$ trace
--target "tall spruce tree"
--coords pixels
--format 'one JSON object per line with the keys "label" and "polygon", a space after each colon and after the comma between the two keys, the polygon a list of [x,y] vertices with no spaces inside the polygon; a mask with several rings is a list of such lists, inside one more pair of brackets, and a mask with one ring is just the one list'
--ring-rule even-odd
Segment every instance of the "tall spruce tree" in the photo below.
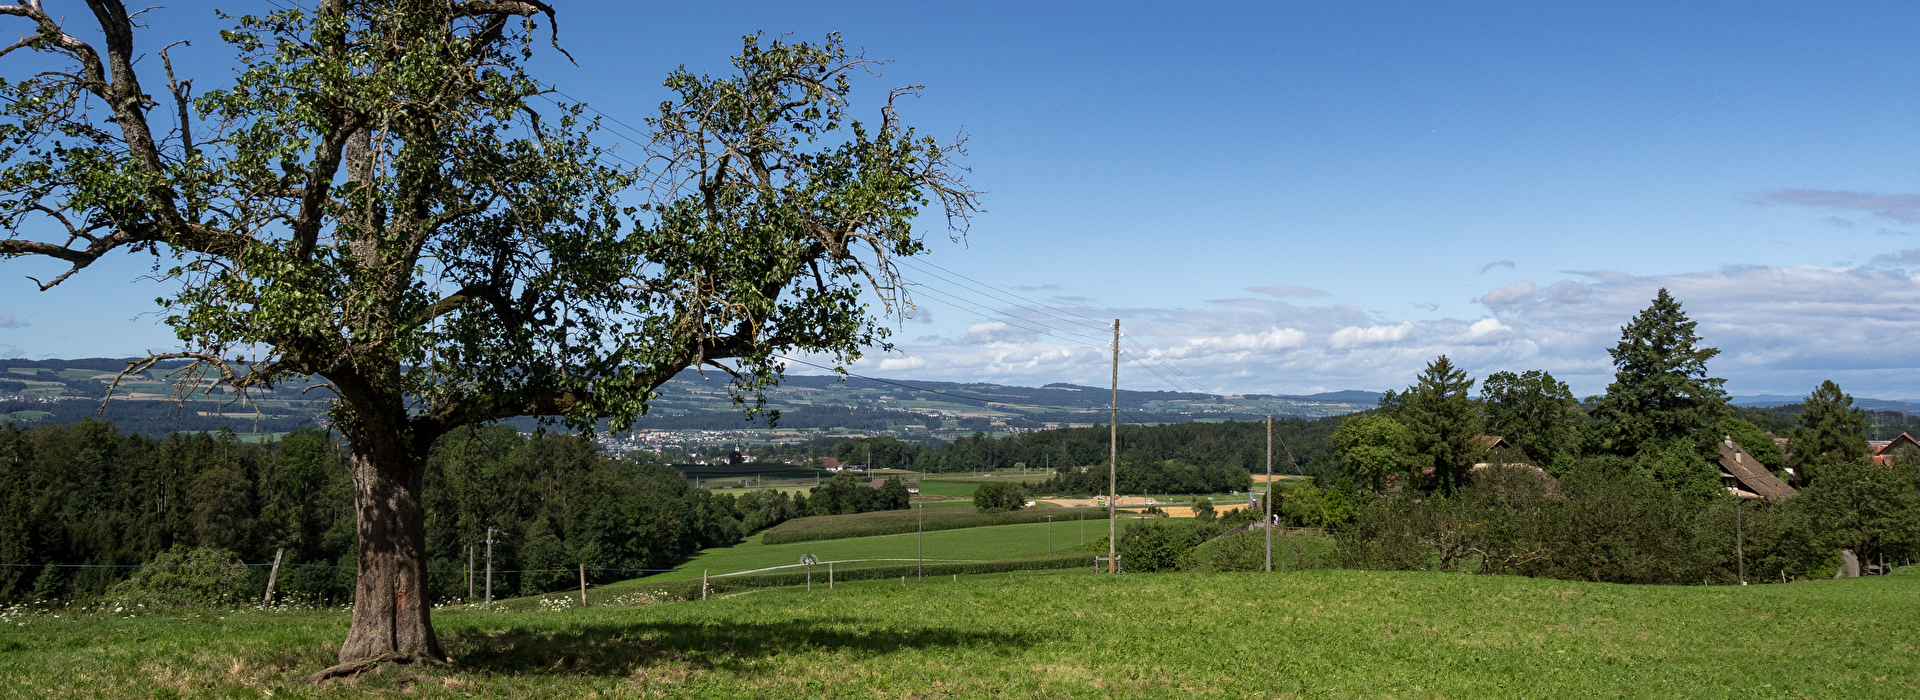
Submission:
{"label": "tall spruce tree", "polygon": [[1796,426],[1789,441],[1795,485],[1802,487],[1812,484],[1822,470],[1832,465],[1856,462],[1865,459],[1869,452],[1866,434],[1869,422],[1864,410],[1853,407],[1853,397],[1844,393],[1836,383],[1827,379],[1804,400],[1801,411],[1795,416]]}
{"label": "tall spruce tree", "polygon": [[1432,488],[1449,495],[1464,484],[1473,465],[1484,456],[1487,446],[1477,438],[1484,431],[1484,419],[1479,404],[1468,395],[1475,381],[1452,364],[1448,356],[1442,355],[1428,365],[1403,395],[1389,391],[1381,400],[1382,405],[1392,417],[1405,427],[1413,462],[1420,468],[1432,467]]}
{"label": "tall spruce tree", "polygon": [[1616,368],[1616,378],[1595,408],[1594,417],[1600,422],[1595,437],[1601,450],[1629,456],[1668,451],[1682,443],[1702,452],[1721,438],[1710,429],[1731,413],[1721,388],[1725,380],[1708,376],[1707,361],[1719,353],[1717,349],[1700,345],[1701,338],[1695,333],[1696,322],[1690,321],[1677,301],[1662,287],[1652,303],[1623,328],[1621,340],[1609,353]]}

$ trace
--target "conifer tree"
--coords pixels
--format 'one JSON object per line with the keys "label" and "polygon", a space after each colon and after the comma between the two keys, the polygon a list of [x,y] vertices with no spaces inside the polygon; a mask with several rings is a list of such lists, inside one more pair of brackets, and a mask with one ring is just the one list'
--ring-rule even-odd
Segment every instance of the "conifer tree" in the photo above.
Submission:
{"label": "conifer tree", "polygon": [[1406,427],[1411,454],[1417,466],[1433,468],[1433,487],[1448,495],[1464,483],[1471,468],[1485,453],[1485,445],[1477,439],[1484,429],[1484,419],[1479,405],[1468,394],[1475,381],[1443,355],[1428,365],[1414,384],[1403,394],[1386,393],[1381,403],[1396,420]]}
{"label": "conifer tree", "polygon": [[1804,400],[1801,412],[1796,415],[1796,426],[1789,442],[1796,485],[1802,487],[1811,484],[1818,473],[1826,466],[1856,462],[1865,459],[1869,451],[1866,435],[1869,422],[1864,411],[1853,407],[1853,397],[1844,393],[1836,383],[1827,379]]}
{"label": "conifer tree", "polygon": [[1601,450],[1629,456],[1672,450],[1678,442],[1691,444],[1697,452],[1705,450],[1721,438],[1710,429],[1730,413],[1722,387],[1725,380],[1708,376],[1706,362],[1720,352],[1715,348],[1700,346],[1701,339],[1695,332],[1696,323],[1687,317],[1680,304],[1662,287],[1652,303],[1623,328],[1621,340],[1610,352],[1617,375],[1593,413],[1600,423],[1595,438]]}

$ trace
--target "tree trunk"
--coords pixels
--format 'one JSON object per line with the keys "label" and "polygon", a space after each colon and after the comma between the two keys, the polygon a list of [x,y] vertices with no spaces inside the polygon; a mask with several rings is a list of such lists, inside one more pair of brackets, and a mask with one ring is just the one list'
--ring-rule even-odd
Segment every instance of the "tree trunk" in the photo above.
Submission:
{"label": "tree trunk", "polygon": [[350,460],[354,487],[359,548],[357,581],[351,630],[337,657],[343,666],[359,662],[410,659],[434,662],[447,661],[430,622],[422,492],[425,471],[423,461],[403,449],[368,449],[355,445]]}

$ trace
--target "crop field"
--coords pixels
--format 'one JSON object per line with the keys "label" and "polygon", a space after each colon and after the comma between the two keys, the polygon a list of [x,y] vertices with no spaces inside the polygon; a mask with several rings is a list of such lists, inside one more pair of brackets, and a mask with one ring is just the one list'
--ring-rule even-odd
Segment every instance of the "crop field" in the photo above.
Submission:
{"label": "crop field", "polygon": [[830,516],[813,516],[787,521],[762,533],[768,544],[835,539],[927,531],[947,530],[1027,523],[1045,523],[1050,517],[1056,521],[1087,519],[1106,520],[1107,514],[1104,509],[1050,509],[1042,513],[1039,508],[1000,513],[982,513],[972,508],[969,502],[961,501],[966,507],[955,506],[929,509],[923,514],[919,508]]}
{"label": "crop field", "polygon": [[461,668],[393,667],[349,681],[306,686],[299,677],[328,665],[350,619],[341,611],[167,615],[11,615],[0,629],[0,697],[335,698],[398,695],[427,698],[550,698],[1039,697],[1403,698],[1464,697],[1910,698],[1919,695],[1920,574],[1754,587],[1643,587],[1473,575],[1323,570],[1269,574],[1172,574],[1104,576],[1078,572],[852,584],[829,590],[776,589],[716,600],[529,612],[439,611],[434,623]]}
{"label": "crop field", "polygon": [[[664,573],[636,580],[643,588],[646,582],[698,578],[705,569],[716,575],[798,564],[804,554],[813,554],[823,565],[815,567],[825,581],[825,562],[836,560],[838,569],[911,564],[917,555],[919,538],[914,532],[901,534],[765,545],[762,532],[733,547],[706,549],[682,565],[677,572]],[[933,531],[925,533],[925,555],[928,561],[973,561],[1023,558],[1048,554],[1047,523],[1041,523]],[[1090,543],[1107,534],[1106,520],[1084,520],[1084,536],[1081,522],[1055,522],[1052,527],[1054,553],[1066,552],[1080,545],[1081,538]],[[1122,520],[1119,524],[1122,530],[1132,521]]]}

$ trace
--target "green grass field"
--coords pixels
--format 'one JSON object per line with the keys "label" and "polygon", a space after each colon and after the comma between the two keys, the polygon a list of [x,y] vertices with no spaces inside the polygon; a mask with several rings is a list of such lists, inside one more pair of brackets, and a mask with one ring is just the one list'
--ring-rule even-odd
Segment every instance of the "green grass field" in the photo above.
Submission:
{"label": "green grass field", "polygon": [[[764,531],[733,547],[706,549],[678,567],[680,571],[660,574],[633,581],[643,588],[647,582],[699,578],[703,569],[715,575],[797,564],[805,554],[814,554],[820,562],[839,561],[838,568],[911,564],[918,553],[918,536],[913,533],[768,545],[762,542]],[[966,561],[1022,558],[1048,554],[1046,523],[931,531],[925,534],[925,557],[930,561]],[[1053,549],[1057,554],[1079,546],[1081,521],[1053,523]],[[1084,521],[1085,541],[1092,542],[1107,534],[1106,519]],[[1130,521],[1122,520],[1118,522],[1122,532]],[[816,567],[824,582],[825,566]]]}
{"label": "green grass field", "polygon": [[1105,576],[1073,572],[931,580],[924,583],[867,582],[808,593],[786,588],[709,601],[535,612],[441,611],[434,618],[445,645],[466,669],[394,667],[351,681],[316,688],[297,679],[330,664],[350,618],[340,611],[119,618],[11,617],[0,631],[0,697],[283,698],[421,697],[426,698],[786,698],[807,697],[1020,698],[1565,698],[1910,698],[1919,695],[1920,574],[1750,587],[1639,587],[1472,575],[1321,570],[1278,574],[1184,574]]}
{"label": "green grass field", "polygon": [[1105,510],[1092,508],[1059,509],[1043,512],[1036,508],[1024,508],[1016,511],[996,513],[983,513],[972,507],[970,502],[964,502],[967,507],[951,506],[924,509],[918,508],[828,516],[811,516],[787,521],[765,531],[764,541],[770,544],[839,539],[918,532],[1045,522],[1050,519],[1060,522],[1095,518],[1103,520],[1108,516]]}

